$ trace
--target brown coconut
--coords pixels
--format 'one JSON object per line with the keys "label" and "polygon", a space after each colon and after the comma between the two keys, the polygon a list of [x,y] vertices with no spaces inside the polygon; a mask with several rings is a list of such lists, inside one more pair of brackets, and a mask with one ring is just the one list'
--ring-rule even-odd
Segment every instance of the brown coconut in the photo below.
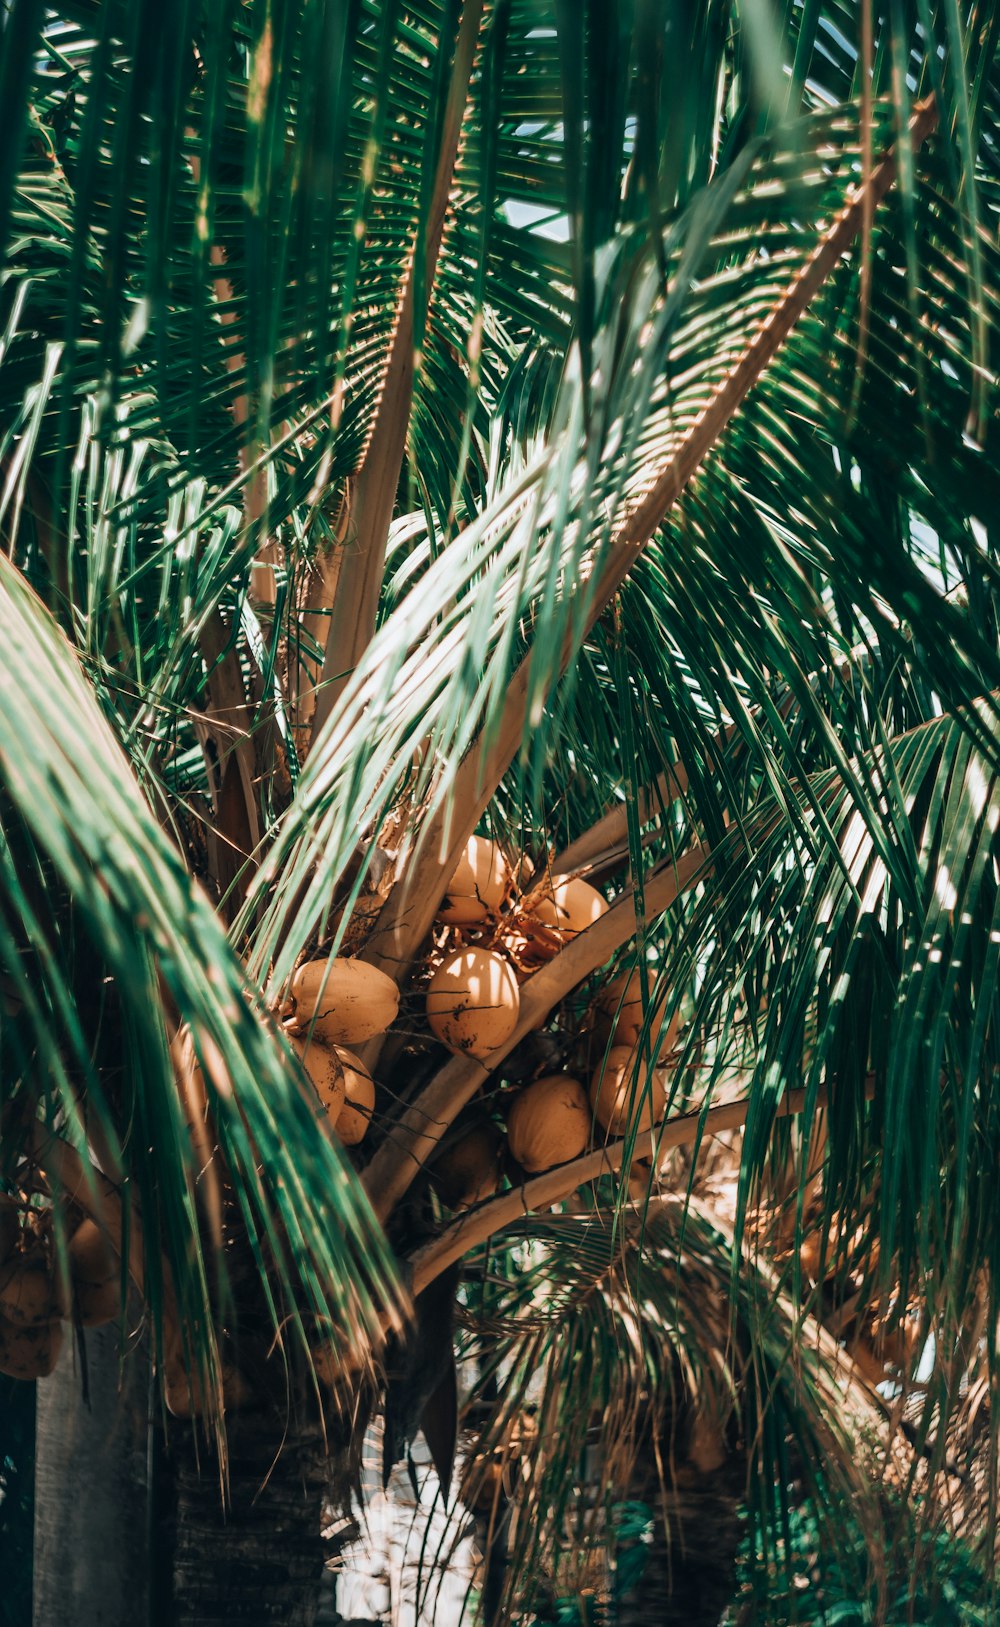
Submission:
{"label": "brown coconut", "polygon": [[75,1313],[84,1327],[105,1325],[118,1317],[121,1304],[121,1267],[119,1258],[98,1225],[87,1217],[69,1240],[68,1257]]}
{"label": "brown coconut", "polygon": [[353,1146],[361,1142],[368,1130],[375,1104],[375,1090],[374,1083],[364,1064],[354,1053],[343,1047],[336,1047],[336,1053],[342,1069],[345,1093],[345,1099],[335,1123],[336,1134],[344,1145]]}
{"label": "brown coconut", "polygon": [[[642,1031],[643,1023],[642,991],[643,971],[637,967],[629,974],[622,974],[605,987],[599,999],[600,1008],[613,1021],[613,1044],[621,1046],[634,1046]],[[660,1032],[666,999],[662,998],[651,1012],[648,1032],[651,1039],[656,1040]],[[660,1046],[661,1053],[672,1048],[672,1038],[670,1032],[664,1034]],[[647,987],[651,988],[654,980],[651,974],[647,977]]]}
{"label": "brown coconut", "polygon": [[384,1033],[395,1019],[399,1001],[399,988],[385,973],[361,960],[338,957],[309,961],[299,967],[292,980],[291,993],[295,1008],[291,1026],[300,1031],[307,1031],[329,1044],[355,1044]]}
{"label": "brown coconut", "polygon": [[666,1070],[654,1069],[651,1076],[651,1084],[647,1084],[642,1069],[636,1074],[636,1052],[632,1047],[612,1047],[608,1054],[606,1064],[597,1068],[591,1081],[590,1101],[597,1119],[612,1137],[622,1136],[634,1130],[638,1133],[650,1130],[662,1120],[666,1111],[668,1082]]}
{"label": "brown coconut", "polygon": [[336,1049],[313,1036],[299,1036],[290,1034],[290,1042],[299,1056],[325,1111],[331,1127],[335,1126],[345,1103],[346,1090],[344,1067]]}
{"label": "brown coconut", "polygon": [[559,883],[540,897],[531,907],[532,917],[544,925],[559,931],[565,938],[572,938],[592,925],[608,910],[608,903],[598,891],[580,878],[574,878]]}
{"label": "brown coconut", "polygon": [[[175,1417],[186,1419],[202,1416],[206,1412],[205,1395],[199,1374],[188,1374],[180,1354],[171,1354],[165,1359],[163,1367],[163,1394],[168,1411]],[[238,1410],[252,1398],[252,1390],[234,1365],[223,1360],[220,1372],[222,1387],[222,1412]]]}
{"label": "brown coconut", "polygon": [[433,1174],[443,1201],[454,1209],[464,1209],[487,1198],[496,1191],[500,1178],[499,1157],[502,1139],[496,1127],[488,1122],[473,1125],[442,1151],[433,1166]]}
{"label": "brown coconut", "polygon": [[43,1249],[15,1253],[0,1269],[0,1318],[18,1327],[34,1327],[58,1319],[65,1311],[65,1297],[60,1291]]}
{"label": "brown coconut", "polygon": [[519,1014],[519,988],[513,969],[505,957],[497,952],[473,948],[464,950],[444,961],[434,974],[427,989],[427,1013],[429,1024],[436,1037],[454,1051],[484,1057],[507,1040],[516,1028]]}
{"label": "brown coconut", "polygon": [[28,1326],[18,1325],[0,1318],[0,1373],[17,1380],[32,1381],[49,1376],[55,1368],[62,1345],[64,1334],[63,1324],[57,1319]]}
{"label": "brown coconut", "polygon": [[469,841],[452,877],[438,913],[440,920],[453,925],[473,925],[498,915],[510,881],[507,865],[497,844],[485,838],[473,836]]}
{"label": "brown coconut", "polygon": [[529,1173],[539,1173],[577,1157],[585,1150],[590,1136],[592,1116],[585,1090],[579,1082],[567,1075],[549,1075],[533,1082],[515,1098],[508,1119],[508,1139],[511,1152],[521,1166]]}

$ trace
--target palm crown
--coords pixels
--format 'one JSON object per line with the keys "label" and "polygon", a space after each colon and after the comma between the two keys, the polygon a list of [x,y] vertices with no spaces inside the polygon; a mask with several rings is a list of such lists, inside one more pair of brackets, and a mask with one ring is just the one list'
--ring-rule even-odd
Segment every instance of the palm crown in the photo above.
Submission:
{"label": "palm crown", "polygon": [[[640,1444],[635,1395],[655,1412],[682,1381],[651,1353],[672,1347],[694,1392],[726,1341],[724,1307],[699,1327],[690,1282],[730,1297],[740,1328],[739,1380],[769,1424],[749,1429],[765,1489],[789,1420],[849,1476],[828,1369],[849,1321],[935,1333],[925,1433],[959,1403],[958,1372],[996,1361],[991,1285],[997,1152],[997,656],[991,336],[997,318],[995,17],[942,5],[587,3],[534,0],[356,0],[163,7],[83,0],[51,10],[14,0],[3,27],[3,553],[0,557],[4,1174],[14,1189],[52,1194],[59,1256],[77,1205],[100,1217],[221,1427],[220,1245],[236,1226],[271,1336],[312,1349],[315,1320],[375,1352],[406,1310],[403,1277],[419,1290],[492,1237],[502,1280],[472,1273],[467,1312],[506,1332],[480,1459],[508,1447],[526,1376],[544,1367],[546,1419],[525,1493],[535,1510],[562,1509],[584,1439]],[[614,1145],[512,1187],[450,1224],[424,1178],[458,1122],[503,1116],[511,1088],[543,1072],[600,1070],[609,1038],[592,1014],[612,976],[640,969],[635,1089],[666,1067],[663,1130],[627,1121]],[[350,1161],[319,1123],[304,1073],[275,1027],[296,965],[333,951],[361,957],[405,990],[399,1025],[364,1053],[379,1088],[371,1132]],[[519,1025],[484,1057],[444,1056],[426,1027],[422,980],[458,939],[520,952]],[[516,881],[499,917],[467,932],[434,921],[469,836],[496,840]],[[186,1026],[200,1061],[222,1185],[207,1197],[169,1042]],[[612,908],[578,937],[529,930],[544,891],[569,875],[594,883]],[[729,1197],[709,1203],[699,1156],[719,1125],[731,1136]],[[629,1304],[640,1321],[612,1372],[609,1329]],[[521,1524],[525,1564],[561,1519]],[[529,1203],[562,1213],[505,1231]],[[766,1251],[748,1278],[738,1265],[748,1237]],[[575,1391],[565,1341],[593,1380]],[[811,1231],[825,1240],[811,1273],[802,1248]],[[584,1215],[569,1195],[600,1175]]]}

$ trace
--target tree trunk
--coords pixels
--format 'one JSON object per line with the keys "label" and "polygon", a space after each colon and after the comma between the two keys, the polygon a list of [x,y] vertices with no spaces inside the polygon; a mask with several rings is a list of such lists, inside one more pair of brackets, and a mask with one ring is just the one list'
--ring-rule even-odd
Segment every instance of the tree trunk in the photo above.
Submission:
{"label": "tree trunk", "polygon": [[632,1491],[653,1510],[653,1531],[638,1584],[619,1598],[614,1616],[616,1627],[645,1627],[654,1622],[660,1627],[716,1627],[734,1595],[736,1557],[742,1533],[738,1507],[743,1484],[742,1468],[728,1461],[704,1473],[688,1463],[679,1468],[673,1482],[663,1491],[653,1470]]}
{"label": "tree trunk", "polygon": [[169,1450],[175,1490],[172,1627],[210,1627],[231,1622],[280,1623],[282,1627],[314,1627],[320,1600],[325,1554],[322,1532],[324,1510],[330,1493],[331,1466],[320,1434],[285,1432],[269,1413],[228,1417],[228,1493],[224,1504],[218,1462],[210,1448],[188,1426],[173,1424]]}
{"label": "tree trunk", "polygon": [[37,1385],[33,1627],[148,1627],[150,1547],[147,1468],[149,1368],[143,1344],[132,1348],[121,1363],[118,1330],[114,1326],[85,1332],[85,1367],[74,1340],[68,1336],[54,1374]]}
{"label": "tree trunk", "polygon": [[0,1579],[0,1627],[26,1627],[31,1619],[34,1486],[35,1398],[33,1385],[0,1375]]}

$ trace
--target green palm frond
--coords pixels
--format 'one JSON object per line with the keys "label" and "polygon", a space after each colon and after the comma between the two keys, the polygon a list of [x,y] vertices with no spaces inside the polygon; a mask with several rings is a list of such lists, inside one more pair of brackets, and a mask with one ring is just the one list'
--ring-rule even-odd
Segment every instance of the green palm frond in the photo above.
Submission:
{"label": "green palm frond", "polygon": [[[279,881],[259,942],[262,967],[283,936],[279,978],[314,931],[354,846],[404,786],[424,819],[446,800],[458,764],[479,734],[487,747],[505,704],[509,677],[528,640],[514,628],[531,628],[529,794],[544,805],[544,756],[563,727],[542,705],[556,678],[564,639],[580,635],[588,605],[580,574],[594,581],[612,530],[606,518],[664,466],[727,364],[814,244],[808,216],[837,208],[856,150],[840,116],[822,121],[822,137],[831,144],[830,166],[809,174],[787,153],[760,162],[747,188],[731,198],[735,173],[685,218],[672,293],[663,301],[654,262],[639,279],[626,246],[622,271],[631,295],[624,319],[614,278],[607,283],[607,322],[593,341],[605,375],[602,442],[585,423],[580,375],[569,368],[551,409],[548,434],[524,465],[516,448],[508,485],[499,477],[480,514],[434,562],[430,536],[407,554],[405,599],[394,577],[390,610],[312,756],[264,879],[269,890]],[[898,327],[893,305],[871,317],[871,357],[861,409],[880,425],[881,444],[932,433],[940,440],[943,489],[903,491],[896,526],[886,533],[875,490],[851,482],[852,443],[846,432],[851,377],[839,398],[819,369],[818,347],[829,331],[851,333],[854,289],[835,280],[787,345],[624,591],[624,604],[642,591],[661,651],[645,670],[663,674],[664,711],[654,724],[665,761],[682,727],[696,756],[708,757],[723,705],[759,752],[763,736],[746,709],[771,707],[769,673],[779,672],[826,734],[826,750],[847,770],[835,736],[816,707],[806,675],[842,658],[859,637],[876,638],[916,662],[927,679],[956,706],[996,665],[995,638],[951,606],[923,567],[923,511],[937,518],[950,507],[949,552],[990,590],[992,565],[976,548],[970,518],[990,501],[993,478],[981,453],[970,468],[958,509],[965,400],[960,379],[943,388],[930,421],[910,386],[907,361],[941,373],[952,344]],[[929,204],[937,231],[959,233],[959,218],[932,185]],[[415,740],[433,742],[415,781],[410,780]],[[882,343],[894,346],[894,369],[875,365]],[[284,920],[291,896],[300,902],[295,923]],[[529,561],[522,542],[529,528],[537,540]],[[374,718],[379,718],[376,757],[370,756]],[[784,774],[776,748],[768,771]],[[626,639],[642,619],[628,615]]]}
{"label": "green palm frond", "polygon": [[[774,1501],[786,1496],[790,1474],[806,1478],[805,1499],[836,1526],[841,1500],[850,1499],[868,1510],[874,1549],[879,1517],[864,1473],[865,1437],[878,1433],[878,1407],[857,1393],[848,1405],[791,1305],[752,1264],[741,1267],[736,1297],[730,1302],[730,1278],[736,1263],[724,1238],[706,1217],[678,1200],[662,1200],[618,1230],[598,1213],[535,1217],[494,1239],[481,1281],[476,1273],[469,1282],[468,1338],[478,1366],[466,1410],[471,1432],[465,1497],[488,1497],[490,1463],[501,1462],[513,1513],[510,1586],[520,1589],[528,1578],[558,1577],[603,1548],[608,1564],[615,1554],[614,1512],[643,1480],[643,1462],[658,1464],[663,1503],[650,1511],[655,1528],[668,1524],[672,1493],[682,1504],[692,1455],[729,1461],[734,1494],[760,1510],[765,1528],[776,1528]],[[497,1490],[494,1519],[505,1500]]]}
{"label": "green palm frond", "polygon": [[[195,1037],[218,1141],[261,1275],[278,1268],[270,1305],[274,1323],[314,1312],[366,1339],[379,1335],[383,1311],[398,1300],[392,1256],[343,1158],[320,1126],[299,1072],[260,1009],[246,999],[244,972],[227,943],[223,927],[145,805],[67,643],[9,561],[0,558],[3,689],[18,702],[3,708],[0,745],[4,790],[0,935],[8,1014],[3,1017],[3,1175],[16,1181],[22,1157],[32,1158],[35,1119],[74,1148],[91,1168],[90,1140],[102,1149],[126,1210],[143,1231],[146,1288],[158,1317],[167,1293],[189,1326],[211,1329],[219,1312],[210,1288],[223,1268],[198,1224],[199,1164],[167,1052],[168,1028],[187,1023]],[[195,1355],[215,1377],[214,1347],[206,1344]],[[155,1169],[145,1152],[156,1147]]]}

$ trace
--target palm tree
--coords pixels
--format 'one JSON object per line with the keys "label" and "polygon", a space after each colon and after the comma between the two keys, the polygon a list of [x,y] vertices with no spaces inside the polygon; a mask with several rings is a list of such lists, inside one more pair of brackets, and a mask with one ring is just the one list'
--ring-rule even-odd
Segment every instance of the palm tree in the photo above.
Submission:
{"label": "palm tree", "polygon": [[[87,1347],[70,1241],[89,1217],[146,1311],[175,1501],[174,1621],[310,1620],[316,1608],[323,1503],[349,1500],[363,1425],[384,1399],[390,1459],[423,1427],[446,1481],[454,1451],[454,1317],[499,1339],[466,1457],[510,1512],[508,1596],[525,1598],[526,1575],[606,1577],[629,1487],[676,1555],[699,1495],[748,1500],[762,1552],[781,1562],[791,1486],[830,1518],[870,1486],[859,1439],[906,1446],[893,1471],[933,1509],[962,1409],[989,1417],[996,1370],[998,745],[993,335],[998,313],[996,11],[986,4],[629,0],[253,0],[165,9],[137,0],[10,0],[3,24],[0,658],[2,1171],[16,1224],[5,1274],[50,1284],[30,1344],[39,1371],[54,1360],[61,1312]],[[402,994],[399,1019],[337,1078],[377,1082],[367,1136],[345,1152],[282,1025],[297,967],[340,955],[389,974]],[[463,953],[492,955],[513,995],[489,1042],[443,1046],[425,1016],[428,975]],[[594,1081],[590,1152],[550,1132],[517,1164],[503,1127],[525,1084],[556,1073]],[[474,833],[500,887],[441,912]],[[454,1185],[455,1147],[466,1128],[495,1152],[473,1193]],[[568,883],[585,883],[583,920],[558,913]],[[979,1510],[995,1511],[994,1426]],[[713,1188],[704,1155],[728,1136]]]}

